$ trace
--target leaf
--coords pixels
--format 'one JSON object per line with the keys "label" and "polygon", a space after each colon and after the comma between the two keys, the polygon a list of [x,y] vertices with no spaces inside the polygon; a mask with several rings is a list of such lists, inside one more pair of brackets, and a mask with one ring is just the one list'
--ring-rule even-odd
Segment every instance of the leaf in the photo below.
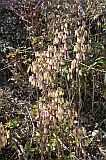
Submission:
{"label": "leaf", "polygon": [[33,60],[30,58],[27,59],[25,59],[25,63],[30,62]]}
{"label": "leaf", "polygon": [[38,106],[37,105],[33,105],[32,108],[34,109],[38,109]]}
{"label": "leaf", "polygon": [[10,128],[18,127],[19,125],[18,121],[17,120],[13,120],[9,122],[5,125],[8,126]]}
{"label": "leaf", "polygon": [[31,152],[31,147],[29,142],[26,142],[25,147],[24,148],[27,154],[30,154]]}
{"label": "leaf", "polygon": [[51,144],[52,150],[55,150],[57,142],[58,141],[54,138],[51,138],[50,142]]}
{"label": "leaf", "polygon": [[102,67],[106,67],[106,60],[101,60],[97,62],[97,65],[102,65]]}
{"label": "leaf", "polygon": [[106,29],[106,25],[105,23],[102,27],[105,31]]}

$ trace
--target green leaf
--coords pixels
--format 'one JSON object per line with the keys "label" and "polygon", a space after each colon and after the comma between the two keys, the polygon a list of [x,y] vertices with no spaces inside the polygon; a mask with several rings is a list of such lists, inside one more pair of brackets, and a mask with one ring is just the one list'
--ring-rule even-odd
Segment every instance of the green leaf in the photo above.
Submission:
{"label": "green leaf", "polygon": [[105,31],[106,29],[106,25],[105,23],[102,27]]}
{"label": "green leaf", "polygon": [[10,128],[18,127],[19,126],[19,122],[16,120],[12,120],[5,125],[8,126]]}
{"label": "green leaf", "polygon": [[38,109],[38,106],[37,105],[33,105],[32,108],[34,109]]}
{"label": "green leaf", "polygon": [[29,142],[26,142],[25,147],[24,148],[27,154],[30,154],[31,152],[31,147]]}

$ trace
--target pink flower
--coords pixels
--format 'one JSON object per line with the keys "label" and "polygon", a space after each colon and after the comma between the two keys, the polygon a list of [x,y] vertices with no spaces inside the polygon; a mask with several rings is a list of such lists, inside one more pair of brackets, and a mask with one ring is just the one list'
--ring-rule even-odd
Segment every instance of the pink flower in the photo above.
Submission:
{"label": "pink flower", "polygon": [[35,77],[33,73],[32,76],[29,77],[29,81],[33,87],[34,85],[35,87]]}

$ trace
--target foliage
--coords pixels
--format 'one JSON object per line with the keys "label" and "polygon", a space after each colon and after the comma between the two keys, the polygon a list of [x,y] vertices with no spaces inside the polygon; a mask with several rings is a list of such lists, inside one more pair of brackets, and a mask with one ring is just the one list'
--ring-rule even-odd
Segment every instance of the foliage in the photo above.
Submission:
{"label": "foliage", "polygon": [[[5,141],[1,146],[0,149],[2,149],[0,153],[1,159],[7,159],[10,155],[4,154],[8,152],[8,148],[10,148],[13,154],[10,159],[23,159],[27,160],[32,159],[50,160],[54,159],[63,160],[69,159],[70,160],[85,159],[83,160],[106,159],[106,147],[105,149],[106,141],[106,122],[105,124],[106,116],[105,114],[106,106],[105,102],[106,98],[105,92],[106,88],[104,75],[106,74],[106,44],[106,35],[105,30],[106,26],[105,9],[106,6],[104,1],[97,1],[93,2],[92,0],[82,1],[69,1],[55,0],[43,1],[29,0],[20,2],[14,1],[10,4],[7,5],[8,10],[4,10],[4,15],[1,11],[2,17],[2,28],[4,29],[1,38],[4,38],[3,45],[5,44],[5,40],[9,41],[7,49],[11,46],[14,48],[7,50],[1,46],[2,55],[0,55],[1,65],[0,75],[2,72],[2,77],[6,76],[6,81],[2,83],[0,81],[0,98],[1,96],[0,103],[0,117],[1,125],[3,132],[11,131],[8,135],[9,139],[3,134]],[[10,22],[5,26],[9,18],[12,23],[12,34],[8,36],[11,24]],[[15,16],[7,16],[8,11]],[[20,24],[15,28],[13,28],[15,23]],[[12,74],[4,74],[5,71]],[[3,129],[3,125],[5,125],[7,129]],[[19,34],[22,30],[23,35]],[[22,42],[24,37],[25,43]],[[4,36],[6,32],[7,37]],[[17,39],[15,44],[15,38]]]}

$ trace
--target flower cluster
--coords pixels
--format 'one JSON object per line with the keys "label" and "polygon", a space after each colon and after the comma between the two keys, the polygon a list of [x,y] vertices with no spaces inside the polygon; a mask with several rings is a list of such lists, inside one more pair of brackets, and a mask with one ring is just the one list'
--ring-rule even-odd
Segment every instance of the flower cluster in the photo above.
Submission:
{"label": "flower cluster", "polygon": [[[43,136],[43,142],[45,143],[45,147],[49,142],[48,135],[51,130],[51,129],[55,129],[60,125],[63,123],[65,128],[71,137],[71,141],[69,142],[71,147],[74,151],[76,144],[78,148],[82,148],[86,145],[88,145],[87,143],[86,132],[84,128],[77,127],[78,123],[78,115],[74,108],[74,106],[71,108],[69,108],[69,102],[64,100],[64,92],[62,88],[58,87],[56,91],[56,89],[48,90],[48,91],[47,95],[43,98],[39,98],[39,100],[37,108],[35,109],[35,113],[34,118],[36,122],[38,130],[42,128]],[[65,141],[64,144],[66,143]]]}
{"label": "flower cluster", "polygon": [[58,32],[58,30],[56,30],[55,36],[54,38],[53,45],[49,46],[47,51],[40,52],[36,52],[35,54],[36,58],[34,62],[33,60],[31,67],[31,71],[33,74],[29,77],[29,81],[33,87],[35,86],[41,88],[39,89],[44,89],[45,87],[50,86],[53,80],[54,80],[54,76],[56,71],[59,70],[60,66],[63,64],[65,59],[66,59],[67,53],[67,42],[66,44],[68,32],[67,29],[67,24],[64,24],[64,32]]}
{"label": "flower cluster", "polygon": [[4,146],[5,148],[5,146],[7,143],[7,132],[4,127],[2,123],[0,123],[0,151]]}
{"label": "flower cluster", "polygon": [[[67,47],[69,34],[67,23],[65,23],[61,25],[61,30],[63,31],[59,31],[59,29],[56,29],[54,36],[53,44],[48,46],[48,47],[47,51],[37,52],[39,51],[35,52],[36,59],[35,57],[35,59],[32,63],[30,67],[32,74],[29,78],[29,81],[33,87],[37,87],[42,90],[41,93],[42,93],[42,97],[38,100],[36,108],[33,112],[34,112],[34,116],[33,117],[37,125],[37,129],[42,131],[43,135],[43,142],[44,144],[48,144],[49,138],[48,138],[52,128],[55,131],[58,132],[59,127],[62,123],[62,127],[67,130],[67,133],[74,137],[75,136],[76,137],[71,139],[73,140],[67,143],[71,143],[70,144],[74,142],[77,143],[82,143],[81,145],[83,146],[83,137],[85,133],[86,132],[82,130],[76,126],[79,122],[78,121],[78,117],[74,107],[74,102],[71,106],[66,97],[66,99],[65,100],[64,90],[60,87],[56,88],[56,84],[55,86],[54,84],[56,76],[55,75],[56,71],[58,71],[63,72],[65,68],[60,66],[64,65],[67,59],[68,49],[68,45]],[[87,35],[87,31],[83,27],[79,27],[75,34],[77,38],[77,41],[74,50],[76,54],[76,58],[71,62],[71,68],[66,69],[67,73],[69,70],[69,74],[73,72],[73,69],[77,69],[80,61],[84,60],[85,58],[85,53],[87,50],[87,45],[85,45],[85,40]],[[66,133],[63,133],[64,136],[66,136]],[[78,147],[81,148],[80,144]]]}
{"label": "flower cluster", "polygon": [[77,73],[77,71],[79,62],[82,62],[80,61],[85,60],[85,53],[86,53],[88,49],[88,45],[86,43],[87,32],[83,26],[81,27],[80,25],[79,27],[75,32],[75,36],[77,39],[76,45],[74,47],[74,51],[76,55],[75,54],[75,59],[73,59],[73,61],[71,63],[71,67],[70,72],[72,73],[75,68]]}
{"label": "flower cluster", "polygon": [[77,37],[77,41],[75,47],[74,45],[74,50],[76,53],[76,59],[79,60],[85,60],[85,53],[87,50],[87,45],[85,43],[86,41],[85,40],[87,36],[87,32],[84,28],[82,25],[82,27],[80,26],[75,32],[75,36]]}
{"label": "flower cluster", "polygon": [[42,117],[42,124],[47,126],[49,124],[53,125],[54,123],[55,125],[57,120],[58,122],[62,120],[64,117],[65,112],[64,111],[64,104],[65,104],[63,96],[64,94],[64,92],[62,88],[58,87],[56,91],[56,89],[48,90],[48,92],[46,96],[42,99],[43,98],[39,98],[38,109],[36,117],[36,119],[38,123],[37,123],[39,127],[40,120],[39,122],[40,118],[39,116],[41,115]]}

